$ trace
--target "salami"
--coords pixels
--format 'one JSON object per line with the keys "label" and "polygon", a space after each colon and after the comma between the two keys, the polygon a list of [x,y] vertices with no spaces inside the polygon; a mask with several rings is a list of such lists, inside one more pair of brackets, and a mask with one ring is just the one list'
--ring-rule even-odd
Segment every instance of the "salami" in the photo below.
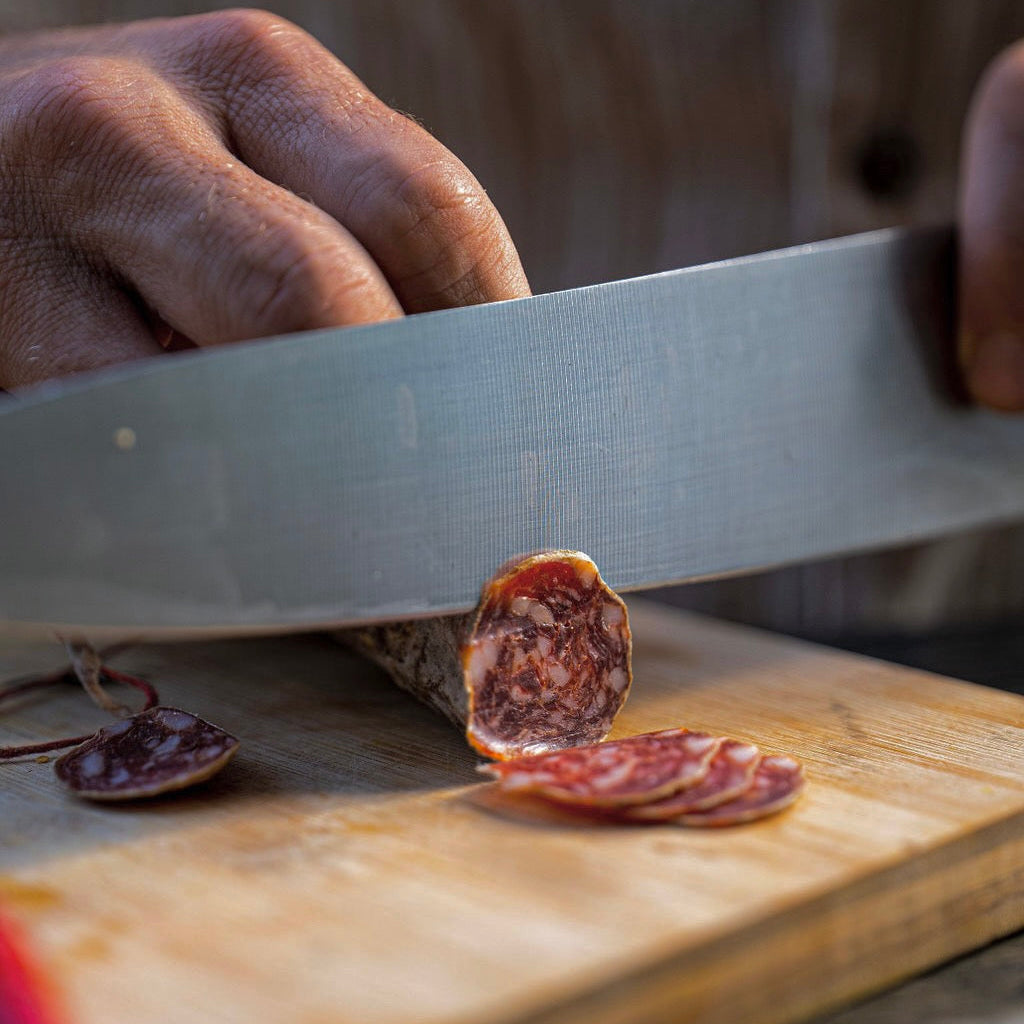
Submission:
{"label": "salami", "polygon": [[152,796],[184,788],[206,780],[220,770],[237,753],[238,739],[190,713],[173,708],[157,706],[106,727],[82,744],[58,759],[54,766],[58,779],[78,796],[99,801],[126,800]]}
{"label": "salami", "polygon": [[642,821],[669,821],[684,813],[705,811],[726,803],[742,795],[750,787],[761,756],[757,746],[732,739],[723,739],[714,755],[704,778],[697,784],[673,795],[624,809],[623,814],[627,819]]}
{"label": "salami", "polygon": [[762,756],[756,745],[679,728],[482,766],[479,770],[499,779],[499,792],[527,810],[545,817],[547,807],[596,824],[670,823],[698,827],[726,826],[755,820],[786,808],[800,795],[804,783],[801,765],[792,758],[781,755]]}
{"label": "salami", "polygon": [[804,786],[804,778],[801,765],[792,758],[781,755],[767,755],[761,758],[750,784],[742,794],[729,801],[707,809],[679,815],[673,819],[677,823],[690,826],[707,827],[729,826],[755,820],[778,812],[792,804],[800,794]]}
{"label": "salami", "polygon": [[589,808],[616,808],[649,803],[698,785],[706,776],[721,741],[707,734],[679,728],[659,732],[481,766],[480,771],[498,777],[504,791],[542,797],[558,803]]}
{"label": "salami", "polygon": [[338,637],[383,667],[396,682],[464,728],[467,741],[479,752],[497,760],[573,747],[603,739],[627,696],[631,681],[631,637],[625,604],[603,581],[594,562],[581,552],[559,550],[538,553],[506,564],[484,585],[476,610],[466,615],[400,622],[343,631]]}

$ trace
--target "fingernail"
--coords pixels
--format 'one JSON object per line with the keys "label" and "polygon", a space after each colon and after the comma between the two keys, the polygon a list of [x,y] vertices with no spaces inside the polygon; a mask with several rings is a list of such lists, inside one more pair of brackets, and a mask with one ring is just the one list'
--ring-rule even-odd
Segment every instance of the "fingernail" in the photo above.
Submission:
{"label": "fingernail", "polygon": [[1017,411],[1024,409],[1024,338],[1016,334],[1004,332],[978,339],[967,356],[967,381],[970,391],[978,401],[1000,410]]}

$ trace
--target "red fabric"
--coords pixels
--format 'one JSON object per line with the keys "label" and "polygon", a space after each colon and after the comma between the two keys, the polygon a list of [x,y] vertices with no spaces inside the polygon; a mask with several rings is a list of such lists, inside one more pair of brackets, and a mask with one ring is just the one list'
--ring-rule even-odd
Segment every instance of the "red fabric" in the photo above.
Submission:
{"label": "red fabric", "polygon": [[58,1024],[58,1019],[54,1013],[51,1000],[43,990],[41,979],[26,954],[24,941],[21,935],[9,921],[0,916],[0,1024]]}

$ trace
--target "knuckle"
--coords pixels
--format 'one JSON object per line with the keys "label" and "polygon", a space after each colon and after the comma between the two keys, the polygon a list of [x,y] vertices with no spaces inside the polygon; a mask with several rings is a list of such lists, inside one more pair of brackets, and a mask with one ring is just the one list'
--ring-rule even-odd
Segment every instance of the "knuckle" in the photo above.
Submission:
{"label": "knuckle", "polygon": [[207,60],[213,66],[208,69],[210,73],[231,81],[265,80],[278,74],[282,61],[286,63],[293,59],[296,49],[309,42],[310,38],[301,28],[289,21],[262,9],[250,8],[236,8],[208,14],[197,19],[198,37]]}
{"label": "knuckle", "polygon": [[448,158],[423,166],[404,180],[398,190],[399,206],[406,212],[402,243],[412,258],[404,278],[405,284],[418,283],[414,308],[420,310],[481,302],[498,296],[505,297],[518,270],[518,261],[500,215],[476,179],[456,160]]}
{"label": "knuckle", "polygon": [[231,8],[222,11],[209,13],[200,19],[204,32],[214,48],[232,50],[257,48],[276,33],[285,30],[295,30],[295,26],[286,20],[260,8]]}
{"label": "knuckle", "polygon": [[442,236],[454,233],[462,235],[475,229],[485,232],[493,227],[497,214],[483,189],[471,174],[453,157],[432,161],[415,169],[402,180],[397,191],[397,197],[410,215],[409,231],[421,230],[435,232]]}
{"label": "knuckle", "polygon": [[502,225],[500,216],[478,181],[454,158],[437,160],[421,166],[408,175],[398,185],[395,197],[398,201],[398,209],[404,212],[403,232],[411,243],[422,239],[431,248],[444,252],[493,237]]}
{"label": "knuckle", "polygon": [[10,89],[3,134],[4,162],[25,175],[63,185],[95,175],[100,166],[116,166],[125,156],[143,112],[138,100],[153,73],[129,62],[104,58],[77,56],[55,60],[24,74]]}
{"label": "knuckle", "polygon": [[0,132],[0,180],[24,197],[22,218],[28,217],[76,246],[114,234],[126,224],[138,220],[133,202],[148,181],[158,181],[168,153],[175,149],[174,132],[181,125],[174,95],[150,68],[129,59],[78,55],[53,60],[24,74],[10,89]]}
{"label": "knuckle", "polygon": [[369,292],[372,276],[358,269],[328,240],[314,240],[301,236],[287,224],[271,230],[271,237],[262,239],[259,249],[251,247],[252,257],[237,268],[235,285],[232,290],[251,330],[263,336],[326,326],[336,321],[339,305],[358,303],[362,292]]}
{"label": "knuckle", "polygon": [[259,265],[251,265],[245,269],[239,293],[246,308],[250,309],[256,329],[261,333],[278,333],[301,328],[307,319],[307,309],[316,303],[320,283],[316,271],[316,261],[310,254],[298,250],[292,245],[286,243],[279,245],[271,258]]}
{"label": "knuckle", "polygon": [[104,58],[75,56],[55,60],[26,74],[15,90],[15,101],[19,113],[31,114],[36,134],[49,139],[87,136],[95,129],[104,127],[126,109],[127,98],[120,88],[121,69],[114,61]]}

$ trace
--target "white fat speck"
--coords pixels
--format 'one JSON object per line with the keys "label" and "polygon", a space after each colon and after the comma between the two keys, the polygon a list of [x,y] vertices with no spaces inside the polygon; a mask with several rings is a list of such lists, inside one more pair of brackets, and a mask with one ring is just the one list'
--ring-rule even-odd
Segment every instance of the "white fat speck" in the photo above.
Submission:
{"label": "white fat speck", "polygon": [[101,774],[105,768],[105,757],[100,751],[93,751],[83,757],[79,765],[79,772],[83,777],[91,778]]}
{"label": "white fat speck", "polygon": [[706,751],[714,745],[717,741],[714,737],[708,736],[698,736],[690,735],[685,737],[687,746],[695,753],[700,754]]}
{"label": "white fat speck", "polygon": [[570,675],[569,671],[561,664],[556,662],[547,667],[547,678],[556,686],[563,686],[569,681]]}
{"label": "white fat speck", "polygon": [[729,755],[732,760],[741,764],[746,764],[753,760],[758,756],[759,752],[757,747],[749,744],[745,744],[737,748],[730,748]]}
{"label": "white fat speck", "polygon": [[533,603],[530,598],[523,595],[519,595],[511,599],[508,605],[508,610],[511,614],[519,616],[528,616]]}
{"label": "white fat speck", "polygon": [[111,785],[119,785],[127,781],[131,778],[131,774],[125,767],[120,767],[110,776],[109,781]]}
{"label": "white fat speck", "polygon": [[597,573],[595,569],[585,563],[577,563],[576,568],[578,578],[583,587],[588,588],[592,585],[596,578]]}
{"label": "white fat speck", "polygon": [[624,762],[617,765],[612,765],[610,769],[605,774],[601,775],[595,776],[593,780],[593,785],[595,789],[615,788],[620,783],[628,779],[633,771],[633,765],[628,762]]}
{"label": "white fat speck", "polygon": [[765,763],[783,770],[794,770],[799,767],[798,763],[794,760],[784,755],[771,755],[764,759]]}
{"label": "white fat speck", "polygon": [[537,640],[537,649],[541,657],[545,659],[550,655],[552,647],[552,643],[551,639],[543,635],[538,635]]}
{"label": "white fat speck", "polygon": [[166,710],[161,713],[159,722],[172,732],[178,732],[183,731],[191,727],[195,722],[194,716],[184,712],[173,710]]}
{"label": "white fat speck", "polygon": [[537,625],[552,626],[556,623],[554,617],[550,609],[542,603],[534,601],[530,603],[528,615]]}
{"label": "white fat speck", "polygon": [[104,728],[102,731],[105,736],[116,736],[124,733],[132,727],[132,721],[129,719],[123,719]]}
{"label": "white fat speck", "polygon": [[603,604],[601,615],[603,627],[607,630],[611,630],[617,628],[622,624],[624,617],[623,609],[619,605],[610,603]]}
{"label": "white fat speck", "polygon": [[466,668],[467,674],[472,682],[482,682],[486,675],[497,663],[499,651],[496,643],[489,641],[480,641],[474,645],[469,655]]}
{"label": "white fat speck", "polygon": [[529,786],[535,779],[527,773],[511,773],[502,777],[502,784],[507,789],[517,789]]}
{"label": "white fat speck", "polygon": [[627,687],[628,679],[626,672],[622,669],[617,667],[609,673],[609,683],[616,693],[621,693]]}
{"label": "white fat speck", "polygon": [[179,735],[173,734],[165,739],[153,751],[154,756],[159,756],[171,753],[180,745],[181,739]]}

